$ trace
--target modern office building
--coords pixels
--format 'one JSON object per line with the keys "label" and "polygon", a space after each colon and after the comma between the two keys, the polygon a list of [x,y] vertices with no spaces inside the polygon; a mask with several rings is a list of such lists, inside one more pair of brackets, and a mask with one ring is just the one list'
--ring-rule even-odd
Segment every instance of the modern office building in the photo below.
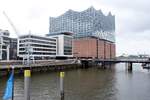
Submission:
{"label": "modern office building", "polygon": [[0,28],[0,60],[12,60],[17,59],[17,39],[13,38],[10,38],[9,36],[10,34],[8,30],[1,30]]}
{"label": "modern office building", "polygon": [[18,55],[20,58],[27,59],[28,53],[28,52],[30,53],[30,57],[33,59],[48,59],[56,57],[57,49],[57,39],[55,38],[46,37],[38,36],[29,34],[27,35],[23,35],[19,37],[18,50]]}
{"label": "modern office building", "polygon": [[73,55],[76,57],[85,57],[100,58],[104,59],[109,58],[114,58],[115,56],[115,16],[113,16],[109,11],[109,14],[108,15],[104,15],[101,11],[102,10],[97,10],[92,7],[89,8],[81,12],[70,10],[61,15],[57,17],[50,17],[49,22],[50,23],[49,30],[49,34],[54,34],[66,32],[71,33],[73,33],[74,38],[73,43]]}
{"label": "modern office building", "polygon": [[66,33],[51,34],[48,34],[46,35],[52,38],[56,38],[57,40],[57,53],[56,57],[73,57],[72,46],[72,39],[73,41],[72,33],[68,33],[64,32]]}

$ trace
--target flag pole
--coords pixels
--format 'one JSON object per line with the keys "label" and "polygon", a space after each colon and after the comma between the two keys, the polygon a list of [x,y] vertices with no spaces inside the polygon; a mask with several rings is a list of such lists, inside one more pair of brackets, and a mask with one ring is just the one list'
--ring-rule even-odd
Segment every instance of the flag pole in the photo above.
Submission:
{"label": "flag pole", "polygon": [[[12,92],[12,100],[14,100],[14,79],[13,77],[13,81]],[[12,66],[12,73],[14,77],[14,66]]]}

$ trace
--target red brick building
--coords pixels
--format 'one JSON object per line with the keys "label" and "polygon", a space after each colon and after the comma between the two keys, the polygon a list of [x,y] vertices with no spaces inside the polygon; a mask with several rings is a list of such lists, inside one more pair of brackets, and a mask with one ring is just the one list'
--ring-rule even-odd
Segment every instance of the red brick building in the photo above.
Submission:
{"label": "red brick building", "polygon": [[99,58],[104,59],[115,58],[115,54],[116,56],[115,51],[116,53],[115,44],[112,42],[111,42],[104,40],[99,39],[99,41],[97,38],[87,37],[89,38],[85,38],[75,39],[73,42],[73,53],[74,57],[85,58]]}

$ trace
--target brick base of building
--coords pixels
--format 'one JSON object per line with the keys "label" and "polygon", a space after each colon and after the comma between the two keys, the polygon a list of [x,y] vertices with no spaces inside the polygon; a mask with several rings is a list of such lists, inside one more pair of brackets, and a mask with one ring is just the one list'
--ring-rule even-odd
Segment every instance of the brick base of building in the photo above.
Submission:
{"label": "brick base of building", "polygon": [[106,59],[115,58],[116,54],[116,52],[115,43],[114,43],[107,41],[94,38],[89,37],[87,38],[74,39],[73,42],[73,53],[74,57],[85,58],[97,58]]}

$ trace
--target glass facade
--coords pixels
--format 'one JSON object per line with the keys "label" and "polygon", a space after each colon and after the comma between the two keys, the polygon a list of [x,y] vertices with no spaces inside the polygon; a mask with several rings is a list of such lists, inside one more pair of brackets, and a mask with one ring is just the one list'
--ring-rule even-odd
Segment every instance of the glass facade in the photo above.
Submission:
{"label": "glass facade", "polygon": [[64,55],[72,55],[72,37],[70,37],[64,36]]}
{"label": "glass facade", "polygon": [[92,7],[88,8],[88,9],[81,12],[79,12],[71,10],[68,11],[62,15],[58,17],[54,18],[55,17],[50,17],[49,22],[50,23],[49,30],[49,34],[55,34],[59,33],[66,32],[74,33],[74,38],[79,38],[91,36],[98,37],[98,38],[107,40],[113,42],[115,42],[115,16],[114,16],[110,13],[106,16],[100,11],[102,10],[97,10]]}

